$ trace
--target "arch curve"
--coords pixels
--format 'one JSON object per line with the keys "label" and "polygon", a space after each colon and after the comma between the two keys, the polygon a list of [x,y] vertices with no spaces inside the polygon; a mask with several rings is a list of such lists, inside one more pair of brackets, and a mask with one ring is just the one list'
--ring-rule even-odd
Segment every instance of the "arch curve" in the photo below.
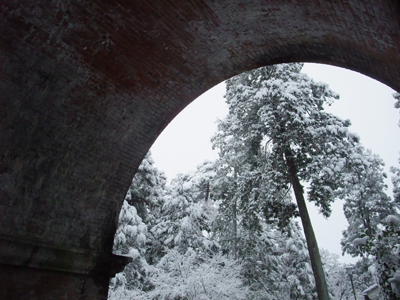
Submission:
{"label": "arch curve", "polygon": [[[189,0],[167,1],[80,0],[22,1],[4,0],[0,8],[2,17],[0,27],[0,135],[1,139],[0,186],[0,208],[3,213],[0,217],[0,267],[13,275],[0,281],[6,284],[24,275],[30,283],[24,289],[38,294],[40,288],[34,278],[61,271],[71,275],[70,292],[96,294],[96,299],[105,298],[107,277],[121,265],[121,259],[111,257],[111,248],[120,207],[134,172],[147,151],[163,129],[185,106],[214,85],[238,73],[269,64],[299,61],[330,64],[355,70],[378,80],[400,91],[400,3],[395,0],[321,0],[291,1]],[[93,288],[89,293],[77,288],[83,279]],[[1,288],[4,298],[10,298],[11,291]],[[56,294],[56,288],[45,292]]]}

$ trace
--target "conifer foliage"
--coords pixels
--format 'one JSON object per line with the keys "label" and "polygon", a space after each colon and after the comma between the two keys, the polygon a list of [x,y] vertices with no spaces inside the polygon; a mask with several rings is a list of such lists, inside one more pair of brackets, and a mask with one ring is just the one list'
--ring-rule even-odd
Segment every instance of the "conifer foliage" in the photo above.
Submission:
{"label": "conifer foliage", "polygon": [[[400,298],[400,253],[399,249],[400,241],[400,218],[399,214],[400,208],[400,168],[391,166],[393,190],[393,200],[385,194],[387,187],[384,183],[386,175],[383,171],[383,162],[379,157],[359,146],[358,153],[360,158],[360,168],[354,177],[349,177],[343,194],[345,201],[345,215],[349,224],[348,228],[343,232],[342,247],[343,251],[355,256],[362,256],[364,262],[375,267],[377,280],[381,288],[380,299],[389,300]],[[395,108],[400,108],[400,94],[395,92]]]}
{"label": "conifer foliage", "polygon": [[202,251],[209,251],[216,247],[214,242],[210,239],[210,220],[211,216],[207,206],[208,202],[203,193],[205,183],[196,175],[201,174],[202,169],[198,173],[184,175],[180,174],[172,180],[164,199],[164,202],[159,214],[158,219],[151,231],[158,241],[162,243],[165,249],[177,248],[183,254],[189,248],[193,248]]}
{"label": "conifer foliage", "polygon": [[114,299],[123,299],[134,291],[146,289],[146,277],[149,270],[148,262],[153,261],[155,254],[160,250],[156,247],[157,241],[148,229],[152,227],[154,223],[158,218],[158,213],[164,197],[165,191],[166,178],[164,174],[154,167],[154,162],[149,151],[142,162],[133,180],[123,203],[119,218],[119,225],[115,234],[113,250],[115,254],[132,256],[133,262],[128,264],[123,272],[118,274],[111,280],[109,290],[109,298]]}
{"label": "conifer foliage", "polygon": [[259,184],[268,186],[268,201],[262,201],[273,208],[279,207],[281,196],[292,186],[295,195],[309,250],[318,293],[320,300],[329,298],[317,244],[305,204],[302,182],[308,183],[307,200],[314,202],[325,216],[329,216],[331,212],[330,205],[334,200],[346,169],[350,166],[353,159],[353,150],[358,142],[358,137],[348,132],[349,121],[344,121],[324,111],[324,105],[328,105],[339,96],[331,91],[326,84],[317,83],[301,72],[302,64],[295,63],[270,66],[243,73],[227,81],[226,101],[229,106],[229,113],[226,119],[220,122],[219,131],[214,139],[214,146],[220,149],[221,156],[230,155],[229,159],[238,165],[248,165],[249,175],[259,177],[258,185],[254,185],[249,189],[253,199],[265,198]]}
{"label": "conifer foliage", "polygon": [[384,223],[387,216],[392,215],[396,213],[395,204],[390,197],[386,195],[387,186],[384,181],[387,175],[383,172],[384,162],[376,155],[372,154],[370,150],[367,150],[362,147],[358,147],[356,152],[360,158],[360,163],[359,172],[347,176],[342,194],[344,199],[344,213],[349,225],[347,229],[343,232],[343,238],[341,243],[343,251],[353,256],[366,256],[366,248],[360,245],[355,247],[354,240],[358,244],[362,243],[367,240],[374,239],[380,226],[384,226]]}

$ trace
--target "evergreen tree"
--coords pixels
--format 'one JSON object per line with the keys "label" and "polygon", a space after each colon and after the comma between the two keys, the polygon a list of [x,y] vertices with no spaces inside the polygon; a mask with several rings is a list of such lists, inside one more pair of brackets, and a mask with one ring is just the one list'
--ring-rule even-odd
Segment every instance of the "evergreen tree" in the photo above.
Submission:
{"label": "evergreen tree", "polygon": [[[392,179],[393,188],[393,192],[394,202],[398,205],[400,205],[400,168],[392,166],[390,170],[393,174]],[[392,95],[394,97],[396,101],[394,106],[396,109],[400,109],[400,93],[396,93]],[[399,122],[399,127],[400,125],[400,120]],[[399,160],[399,165],[400,163],[400,158]]]}
{"label": "evergreen tree", "polygon": [[400,236],[400,218],[395,215],[389,215],[385,221],[386,225],[379,231],[374,239],[364,241],[355,245],[364,248],[362,249],[374,257],[376,263],[377,275],[380,287],[381,287],[381,300],[392,300],[399,299],[400,295]]}
{"label": "evergreen tree", "polygon": [[[315,292],[315,286],[304,239],[302,239],[298,228],[290,219],[295,214],[295,207],[290,200],[290,195],[286,191],[274,197],[269,194],[269,183],[262,181],[262,177],[245,162],[233,167],[234,160],[230,161],[233,155],[221,156],[216,165],[216,173],[213,183],[213,199],[217,200],[219,211],[213,227],[213,233],[224,252],[234,255],[242,264],[243,277],[246,284],[250,289],[250,299],[313,299]],[[273,207],[270,202],[274,200],[281,205]],[[228,149],[229,143],[224,149]]]}
{"label": "evergreen tree", "polygon": [[317,299],[316,288],[312,270],[306,242],[297,223],[291,220],[290,225],[290,232],[279,234],[280,254],[278,257],[281,269],[278,281],[282,287],[279,290],[280,294],[288,295],[287,299]]}
{"label": "evergreen tree", "polygon": [[[346,179],[346,187],[343,192],[345,196],[344,212],[349,224],[347,230],[343,231],[342,247],[343,251],[355,256],[364,256],[363,262],[368,265],[375,264],[379,284],[382,288],[382,299],[397,299],[397,294],[393,291],[390,280],[395,278],[396,272],[400,266],[399,262],[400,257],[397,259],[394,253],[399,242],[399,235],[398,226],[387,220],[397,220],[396,211],[398,204],[396,192],[396,175],[392,179],[394,186],[394,201],[386,195],[385,191],[387,187],[384,182],[386,176],[383,172],[383,162],[377,155],[373,155],[371,152],[359,147],[357,152],[362,159],[363,168],[358,168],[359,172],[353,174]],[[373,257],[374,261],[368,259],[369,255]],[[392,168],[392,172],[396,173],[396,169]]]}
{"label": "evergreen tree", "polygon": [[138,288],[142,288],[146,271],[145,271],[147,264],[145,259],[147,226],[143,223],[141,218],[139,217],[135,208],[124,201],[120,214],[119,221],[119,225],[115,235],[114,241],[113,252],[120,255],[126,255],[132,257],[133,261],[126,266],[123,272],[116,274],[115,278],[111,280],[109,289],[111,293],[118,293],[122,290],[133,290]]}
{"label": "evergreen tree", "polygon": [[[276,256],[279,252],[276,248],[279,230],[279,224],[288,231],[289,218],[294,214],[295,207],[290,202],[287,197],[282,197],[281,202],[286,204],[293,211],[284,215],[284,208],[274,215],[266,209],[268,192],[267,184],[262,184],[259,176],[244,164],[234,167],[230,165],[229,156],[225,159],[221,156],[217,164],[216,173],[213,183],[213,199],[217,201],[218,207],[218,214],[213,224],[213,236],[225,254],[231,254],[242,263],[243,278],[251,293],[251,299],[282,299],[282,293],[285,293],[281,279],[281,272],[284,268],[280,266],[281,260]],[[281,214],[285,217],[280,218]]]}
{"label": "evergreen tree", "polygon": [[149,225],[153,223],[158,214],[159,208],[162,204],[163,198],[165,194],[166,186],[166,178],[165,174],[154,166],[154,161],[149,150],[141,163],[136,174],[135,175],[130,186],[125,199],[128,203],[130,205],[135,207],[140,217],[142,218],[143,222]]}
{"label": "evergreen tree", "polygon": [[[316,83],[306,75],[301,73],[302,64],[284,64],[265,67],[239,75],[227,81],[226,101],[229,106],[229,113],[227,118],[219,123],[219,131],[214,139],[214,146],[220,149],[222,156],[228,154],[234,166],[246,167],[253,174],[259,178],[258,182],[268,186],[269,193],[265,198],[275,200],[281,199],[291,186],[293,188],[307,241],[318,293],[320,299],[329,299],[317,245],[305,204],[303,187],[299,181],[308,182],[308,200],[314,202],[326,217],[331,213],[330,205],[335,198],[335,193],[340,187],[344,172],[352,157],[352,150],[359,139],[348,131],[349,121],[343,121],[324,111],[324,106],[339,97],[329,89],[326,84]],[[253,184],[248,191],[254,204],[261,199],[259,185]],[[257,206],[250,203],[247,207],[252,208]],[[274,201],[262,201],[266,203]]]}
{"label": "evergreen tree", "polygon": [[208,201],[212,199],[212,193],[213,187],[212,189],[213,181],[215,176],[216,168],[215,163],[207,160],[202,163],[198,165],[196,171],[188,173],[188,178],[191,183],[191,192],[193,195],[193,200],[204,205],[209,205],[212,203]]}
{"label": "evergreen tree", "polygon": [[345,216],[349,224],[348,228],[343,233],[343,238],[341,242],[343,253],[347,253],[353,256],[362,256],[366,253],[364,247],[354,247],[353,240],[360,241],[359,239],[373,239],[377,233],[378,227],[385,219],[388,215],[395,214],[395,206],[392,200],[386,193],[387,186],[384,181],[387,175],[383,172],[384,163],[380,158],[362,147],[358,147],[356,153],[362,158],[361,162],[362,166],[357,168],[358,172],[353,173],[348,175],[345,181],[345,186],[342,193],[345,202],[343,207]]}
{"label": "evergreen tree", "polygon": [[[354,299],[352,287],[347,273],[345,269],[346,265],[339,261],[339,256],[328,252],[327,250],[321,249],[321,256],[324,266],[331,300]],[[357,299],[364,299],[363,291],[374,284],[375,275],[371,270],[372,261],[366,258],[363,258],[356,263],[353,267],[353,274],[352,276],[357,297]]]}
{"label": "evergreen tree", "polygon": [[[391,166],[393,167],[390,168],[391,173],[393,174],[391,179],[393,186],[393,194],[394,202],[398,208],[399,206],[400,208],[400,168]],[[400,164],[400,159],[399,162]]]}
{"label": "evergreen tree", "polygon": [[278,256],[280,249],[276,235],[276,231],[272,229],[270,225],[264,224],[264,229],[256,238],[252,237],[248,237],[249,243],[245,237],[245,236],[241,239],[238,247],[244,251],[239,251],[240,255],[239,259],[242,263],[242,271],[244,282],[249,288],[250,292],[249,299],[275,299],[273,300],[283,299],[280,289],[281,261]]}
{"label": "evergreen tree", "polygon": [[219,213],[214,226],[214,231],[224,251],[238,257],[241,236],[251,236],[255,238],[262,233],[262,223],[275,224],[283,231],[287,227],[292,217],[298,215],[295,205],[291,201],[288,187],[282,187],[279,183],[266,180],[263,168],[259,161],[259,150],[256,146],[249,149],[248,145],[252,143],[246,141],[243,135],[248,134],[240,125],[235,115],[229,113],[225,120],[218,123],[219,131],[212,139],[213,147],[219,149],[219,158],[215,165],[216,171],[214,182],[214,198],[218,203]]}
{"label": "evergreen tree", "polygon": [[214,239],[218,241],[224,254],[230,254],[237,259],[238,255],[238,227],[239,217],[237,211],[238,204],[237,187],[236,181],[230,181],[231,174],[229,174],[229,169],[225,168],[220,164],[217,168],[218,175],[214,178],[214,194],[218,207],[218,213],[215,220],[212,224],[212,228]]}
{"label": "evergreen tree", "polygon": [[343,263],[342,265],[338,259],[340,257],[331,253],[324,249],[320,250],[321,257],[326,275],[327,284],[331,300],[336,300],[347,299],[352,296],[351,286],[348,277],[344,268]]}
{"label": "evergreen tree", "polygon": [[[163,250],[164,254],[169,249],[176,248],[183,254],[189,247],[200,251],[216,250],[217,246],[211,239],[211,229],[210,225],[212,216],[211,215],[212,210],[208,204],[208,197],[204,193],[204,184],[209,185],[209,180],[203,176],[195,176],[205,170],[199,166],[198,172],[194,174],[180,174],[172,180],[167,192],[159,217],[156,224],[151,230]],[[207,164],[204,164],[205,169],[209,169]]]}
{"label": "evergreen tree", "polygon": [[158,211],[164,195],[166,179],[164,174],[154,167],[154,162],[149,151],[146,155],[133,179],[122,206],[119,218],[119,223],[114,240],[113,252],[117,254],[131,256],[134,260],[125,267],[124,271],[118,274],[110,281],[109,294],[109,299],[119,299],[119,297],[124,297],[128,294],[136,293],[137,290],[146,289],[145,282],[145,278],[149,267],[148,263],[152,261],[153,244],[156,244],[150,230],[158,216]]}

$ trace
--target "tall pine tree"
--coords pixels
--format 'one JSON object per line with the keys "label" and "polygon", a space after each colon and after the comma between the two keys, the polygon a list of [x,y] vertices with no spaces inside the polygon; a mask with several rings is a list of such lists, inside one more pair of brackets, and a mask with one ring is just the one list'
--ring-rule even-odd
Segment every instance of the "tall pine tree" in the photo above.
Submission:
{"label": "tall pine tree", "polygon": [[[220,122],[219,131],[214,138],[214,145],[221,150],[221,156],[228,154],[231,161],[238,160],[233,166],[248,166],[249,172],[259,178],[258,183],[251,186],[248,191],[254,204],[261,198],[271,199],[281,206],[279,201],[291,186],[294,191],[307,242],[319,298],[329,299],[325,278],[315,237],[306,207],[302,182],[308,182],[307,200],[314,202],[325,216],[329,216],[331,212],[330,205],[335,199],[335,193],[340,187],[344,172],[352,159],[353,150],[358,141],[356,136],[348,132],[350,121],[344,121],[324,111],[324,105],[328,105],[339,96],[331,91],[326,84],[315,82],[306,75],[301,73],[302,64],[295,63],[270,66],[244,73],[227,81],[226,101],[229,106],[229,113],[226,119]],[[264,192],[260,187],[260,183],[269,188],[268,196],[260,197]],[[249,208],[255,207],[250,204]]]}

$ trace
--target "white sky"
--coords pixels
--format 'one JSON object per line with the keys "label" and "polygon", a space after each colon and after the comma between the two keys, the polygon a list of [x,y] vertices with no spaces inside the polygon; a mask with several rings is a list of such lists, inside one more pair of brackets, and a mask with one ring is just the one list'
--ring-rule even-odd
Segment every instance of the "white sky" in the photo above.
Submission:
{"label": "white sky", "polygon": [[[344,119],[350,119],[352,123],[350,130],[360,136],[363,145],[379,155],[385,162],[388,175],[390,166],[398,165],[400,129],[397,125],[400,118],[399,111],[393,107],[395,101],[392,95],[394,91],[385,85],[361,74],[344,69],[325,65],[313,64],[306,64],[303,71],[316,81],[324,81],[336,92],[340,94],[340,99],[333,104],[329,111]],[[217,158],[217,153],[211,149],[210,139],[217,129],[216,122],[217,118],[222,119],[226,116],[228,110],[223,98],[225,91],[225,84],[221,83],[208,91],[194,101],[170,123],[154,144],[151,150],[157,168],[164,171],[170,180],[178,173],[186,173],[193,170],[206,159],[212,160]],[[319,247],[341,255],[340,241],[341,237],[341,232],[347,225],[342,209],[342,203],[338,201],[333,205],[333,214],[327,221],[314,209],[313,205],[308,205]],[[343,262],[349,263],[356,261],[350,257],[340,257]]]}

